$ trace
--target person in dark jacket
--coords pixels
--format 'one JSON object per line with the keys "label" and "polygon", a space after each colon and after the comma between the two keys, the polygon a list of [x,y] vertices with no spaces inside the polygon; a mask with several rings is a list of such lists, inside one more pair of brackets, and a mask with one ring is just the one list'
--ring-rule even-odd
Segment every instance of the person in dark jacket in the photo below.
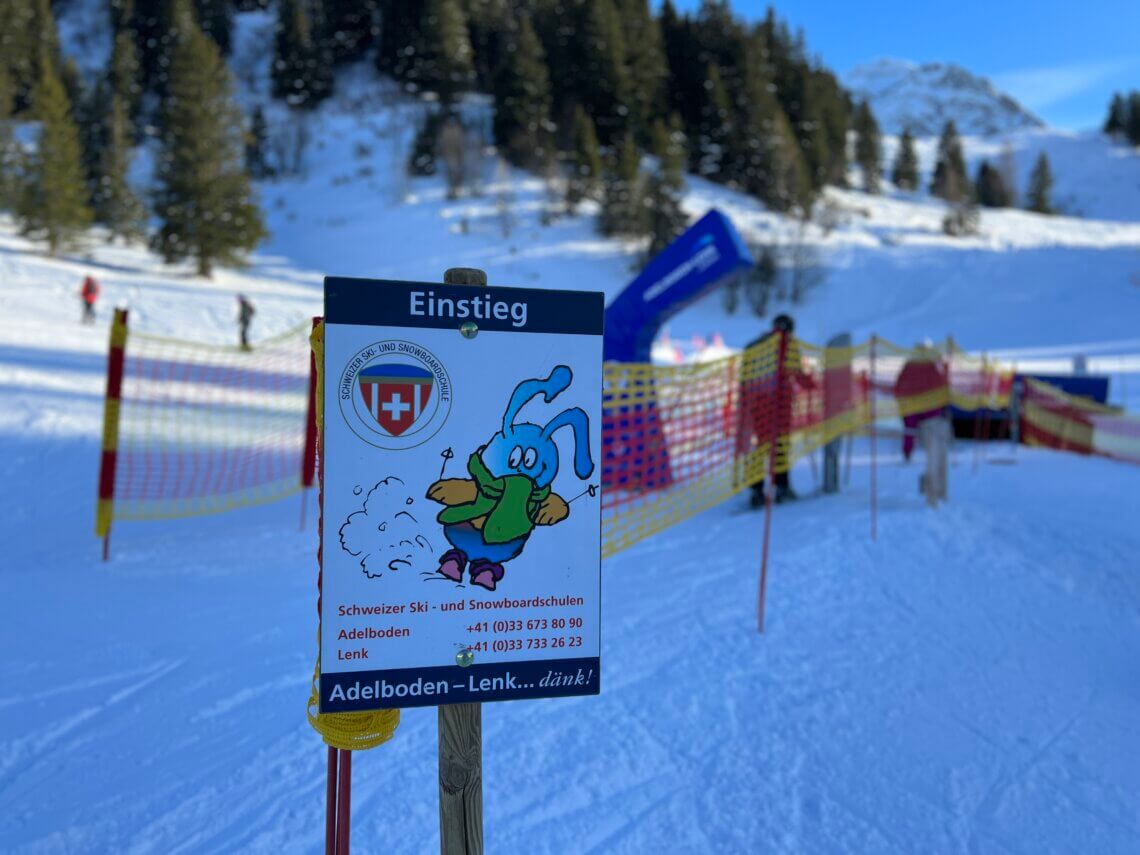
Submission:
{"label": "person in dark jacket", "polygon": [[[742,360],[736,454],[739,461],[747,458],[755,447],[768,444],[774,429],[778,434],[777,456],[783,465],[791,464],[788,459],[792,424],[792,406],[795,387],[812,388],[815,382],[803,369],[801,348],[794,336],[794,322],[790,316],[782,314],[774,318],[772,329],[748,344]],[[785,383],[781,391],[777,391],[777,374],[771,353],[758,347],[781,332],[787,333],[788,339],[784,362]],[[790,485],[789,473],[785,470],[774,474],[775,502],[781,502],[798,498]],[[757,508],[765,504],[765,478],[760,478],[751,483],[750,507]],[[768,461],[764,460],[762,469],[767,470]]]}
{"label": "person in dark jacket", "polygon": [[94,323],[96,318],[95,313],[95,307],[100,291],[99,285],[91,275],[87,275],[82,284],[79,293],[83,307],[82,322],[86,324]]}
{"label": "person in dark jacket", "polygon": [[255,309],[251,301],[244,294],[239,294],[237,298],[239,306],[238,314],[238,318],[240,337],[240,345],[242,349],[247,351],[252,349],[249,342],[249,330],[250,324],[255,313]]}

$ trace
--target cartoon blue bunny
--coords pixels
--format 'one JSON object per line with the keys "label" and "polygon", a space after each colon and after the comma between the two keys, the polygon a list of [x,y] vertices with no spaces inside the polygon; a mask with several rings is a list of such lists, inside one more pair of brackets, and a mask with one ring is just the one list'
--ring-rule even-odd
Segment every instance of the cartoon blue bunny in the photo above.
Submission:
{"label": "cartoon blue bunny", "polygon": [[530,423],[513,423],[518,413],[529,400],[541,394],[548,404],[570,385],[574,375],[566,365],[558,365],[545,380],[527,379],[515,388],[504,414],[501,429],[471,455],[466,466],[471,479],[442,479],[431,485],[426,497],[447,506],[437,517],[452,548],[440,558],[440,574],[459,583],[468,564],[471,582],[493,591],[504,576],[503,564],[520,555],[535,525],[554,525],[569,516],[568,503],[550,488],[559,470],[559,450],[552,437],[559,428],[571,427],[574,437],[574,471],[579,479],[588,479],[595,469],[589,446],[589,420],[582,408],[565,409],[543,427]]}

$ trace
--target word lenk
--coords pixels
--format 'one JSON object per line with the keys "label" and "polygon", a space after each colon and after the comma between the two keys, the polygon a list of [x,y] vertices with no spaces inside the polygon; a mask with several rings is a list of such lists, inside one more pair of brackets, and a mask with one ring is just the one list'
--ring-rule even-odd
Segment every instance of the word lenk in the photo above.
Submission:
{"label": "word lenk", "polygon": [[531,379],[521,382],[513,392],[503,418],[501,430],[470,456],[467,467],[471,479],[441,479],[430,486],[426,497],[447,506],[437,517],[452,548],[440,558],[439,574],[459,583],[468,564],[472,583],[493,591],[504,576],[503,564],[520,555],[535,526],[553,526],[568,517],[568,503],[550,488],[559,470],[559,450],[552,437],[559,428],[571,427],[574,439],[574,472],[579,479],[588,479],[595,470],[589,446],[589,421],[586,413],[577,407],[564,410],[542,427],[527,422],[514,424],[515,416],[528,401],[541,394],[547,404],[568,387],[574,377],[568,366],[558,365],[545,380]]}

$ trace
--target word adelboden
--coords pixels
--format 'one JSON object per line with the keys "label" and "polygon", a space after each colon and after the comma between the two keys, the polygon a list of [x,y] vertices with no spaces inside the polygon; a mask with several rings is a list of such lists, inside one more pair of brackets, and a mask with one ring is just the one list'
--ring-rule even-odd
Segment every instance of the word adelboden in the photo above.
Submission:
{"label": "word adelboden", "polygon": [[[330,701],[349,701],[442,695],[448,694],[452,688],[474,692],[486,692],[532,688],[534,684],[520,684],[516,675],[507,670],[502,676],[476,678],[472,674],[465,683],[450,683],[446,680],[425,680],[421,677],[409,683],[399,682],[393,683],[380,679],[367,683],[356,682],[346,688],[339,684],[334,686],[329,697]],[[595,670],[578,668],[574,674],[550,670],[538,681],[538,685],[544,687],[550,686],[589,685]]]}
{"label": "word adelboden", "polygon": [[528,311],[527,303],[520,301],[509,303],[502,300],[493,300],[488,294],[455,299],[447,297],[436,297],[433,291],[411,291],[410,296],[409,314],[413,316],[424,317],[505,321],[510,319],[513,327],[518,328],[524,327],[527,323]]}

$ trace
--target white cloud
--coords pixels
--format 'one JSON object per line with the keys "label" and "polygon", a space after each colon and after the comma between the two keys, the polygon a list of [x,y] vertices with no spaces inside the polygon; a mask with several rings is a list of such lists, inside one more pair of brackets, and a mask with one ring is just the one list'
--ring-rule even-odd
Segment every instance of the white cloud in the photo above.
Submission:
{"label": "white cloud", "polygon": [[1130,57],[1016,70],[996,74],[991,77],[996,86],[1012,95],[1025,106],[1034,111],[1046,109],[1067,99],[1085,92],[1106,80],[1127,71],[1140,64],[1136,57]]}

